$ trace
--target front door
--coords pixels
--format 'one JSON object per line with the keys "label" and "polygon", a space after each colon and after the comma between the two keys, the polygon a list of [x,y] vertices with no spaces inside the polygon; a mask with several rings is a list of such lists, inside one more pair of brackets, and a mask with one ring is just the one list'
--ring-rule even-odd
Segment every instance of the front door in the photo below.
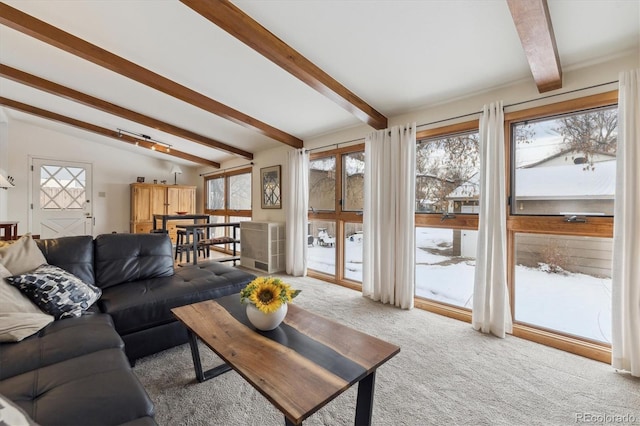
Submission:
{"label": "front door", "polygon": [[33,182],[31,198],[32,202],[31,208],[33,229],[32,233],[38,235],[42,238],[55,238],[64,236],[87,235],[93,235],[92,192],[92,164],[84,163],[33,158],[32,163]]}

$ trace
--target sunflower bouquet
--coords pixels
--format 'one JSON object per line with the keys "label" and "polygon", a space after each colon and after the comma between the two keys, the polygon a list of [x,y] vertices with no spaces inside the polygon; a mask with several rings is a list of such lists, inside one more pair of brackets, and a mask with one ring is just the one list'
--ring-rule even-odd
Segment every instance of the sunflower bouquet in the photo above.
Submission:
{"label": "sunflower bouquet", "polygon": [[246,286],[240,293],[241,299],[241,303],[251,303],[263,313],[271,313],[276,311],[284,304],[291,302],[301,291],[293,289],[281,279],[272,277],[258,277]]}

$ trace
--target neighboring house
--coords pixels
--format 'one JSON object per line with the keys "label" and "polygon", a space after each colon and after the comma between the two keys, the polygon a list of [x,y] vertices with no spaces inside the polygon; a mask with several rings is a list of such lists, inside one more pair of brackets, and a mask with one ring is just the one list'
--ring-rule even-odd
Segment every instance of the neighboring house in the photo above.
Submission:
{"label": "neighboring house", "polygon": [[582,155],[569,152],[561,152],[541,161],[516,169],[515,180],[515,208],[517,213],[543,215],[561,214],[566,215],[580,214],[595,215],[613,215],[615,184],[615,155],[602,153],[593,156],[591,166]]}
{"label": "neighboring house", "polygon": [[[541,215],[573,214],[604,215],[612,215],[615,186],[615,155],[604,153],[597,154],[592,157],[593,167],[584,161],[584,157],[564,151],[541,160],[516,169],[515,176],[515,213]],[[449,212],[465,212],[464,206],[477,205],[479,194],[479,175],[475,174],[466,182],[460,185],[448,194],[446,198],[449,202]]]}
{"label": "neighboring house", "polygon": [[[515,178],[515,214],[540,215],[612,215],[614,204],[616,162],[614,154],[600,153],[592,157],[593,167],[582,156],[565,151],[516,169]],[[518,234],[516,240],[516,263],[534,267],[541,263],[548,263],[548,253],[556,251],[578,253],[562,268],[572,271],[598,276],[610,277],[611,259],[611,241],[607,239],[587,239],[580,237]],[[479,177],[477,174],[455,189],[447,196],[450,212],[467,213],[476,212],[471,205],[479,199]],[[453,251],[455,255],[474,257],[475,251],[464,247],[472,247],[476,237],[474,233],[454,231],[454,244]]]}

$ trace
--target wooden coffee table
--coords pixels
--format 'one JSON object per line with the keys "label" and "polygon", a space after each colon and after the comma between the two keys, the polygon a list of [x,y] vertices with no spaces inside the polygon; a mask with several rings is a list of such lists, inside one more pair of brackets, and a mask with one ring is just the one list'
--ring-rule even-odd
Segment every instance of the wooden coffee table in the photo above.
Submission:
{"label": "wooden coffee table", "polygon": [[[285,415],[285,425],[299,425],[308,417],[357,382],[358,388],[355,418],[355,425],[367,425],[371,424],[376,369],[399,352],[399,347],[307,311],[293,304],[289,304],[287,318],[277,329],[267,332],[257,331],[248,321],[245,311],[246,307],[240,304],[240,296],[237,294],[172,309],[173,314],[188,328],[196,378],[202,382],[232,369],[238,373]],[[197,339],[202,341],[226,363],[208,371],[202,371]]]}

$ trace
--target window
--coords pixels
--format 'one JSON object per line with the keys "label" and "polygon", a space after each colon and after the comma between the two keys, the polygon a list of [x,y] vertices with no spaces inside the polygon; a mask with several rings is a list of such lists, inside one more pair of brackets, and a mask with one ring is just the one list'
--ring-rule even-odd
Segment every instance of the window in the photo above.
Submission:
{"label": "window", "polygon": [[611,271],[617,130],[617,92],[610,92],[505,115],[510,151],[511,203],[507,219],[508,245],[511,251],[509,277],[515,334],[604,361],[611,358],[606,346],[610,343],[611,324]]}
{"label": "window", "polygon": [[457,134],[440,136],[420,140],[417,145],[416,160],[416,212],[431,213],[444,212],[475,213],[474,206],[477,206],[479,187],[479,135],[477,131],[473,131]]}
{"label": "window", "polygon": [[311,159],[309,163],[309,208],[312,212],[317,211],[335,211],[336,197],[336,156],[332,155],[315,159]]}
{"label": "window", "polygon": [[343,167],[344,172],[343,187],[343,196],[342,211],[353,211],[362,212],[364,205],[364,152],[360,152],[350,153],[342,156],[344,162]]}
{"label": "window", "polygon": [[[245,168],[205,177],[206,199],[205,213],[211,215],[210,223],[239,222],[245,220],[251,220],[252,213],[251,209],[252,193],[252,176],[251,169]],[[215,228],[211,231],[212,236],[219,237],[232,232],[231,228],[225,227]],[[211,246],[215,250],[221,250],[222,247]]]}
{"label": "window", "polygon": [[323,278],[351,287],[359,287],[362,280],[362,214],[364,203],[364,173],[365,157],[362,144],[344,148],[312,154],[309,163],[309,196],[308,267]]}
{"label": "window", "polygon": [[206,180],[207,199],[207,203],[206,210],[224,210],[226,203],[225,179],[224,175],[219,177],[213,177]]}
{"label": "window", "polygon": [[251,210],[251,173],[243,173],[241,174],[232,175],[228,177],[229,195],[229,199],[228,208],[231,210]]}
{"label": "window", "polygon": [[474,121],[418,133],[418,142],[416,148],[416,253],[416,298],[427,301],[431,305],[421,305],[429,309],[435,304],[464,310],[463,314],[451,315],[467,319],[472,305],[477,237],[479,185],[479,145],[478,122]]}
{"label": "window", "polygon": [[604,343],[611,343],[611,264],[612,240],[608,238],[522,233],[516,233],[515,238],[515,271],[514,276],[515,290],[515,320],[530,325]]}
{"label": "window", "polygon": [[617,111],[614,106],[514,123],[511,130],[514,158],[512,214],[599,216],[611,216],[613,211],[617,138]]}
{"label": "window", "polygon": [[86,198],[86,177],[84,168],[66,166],[66,167],[54,165],[43,165],[40,169],[40,205],[42,209],[55,210],[83,210]]}

